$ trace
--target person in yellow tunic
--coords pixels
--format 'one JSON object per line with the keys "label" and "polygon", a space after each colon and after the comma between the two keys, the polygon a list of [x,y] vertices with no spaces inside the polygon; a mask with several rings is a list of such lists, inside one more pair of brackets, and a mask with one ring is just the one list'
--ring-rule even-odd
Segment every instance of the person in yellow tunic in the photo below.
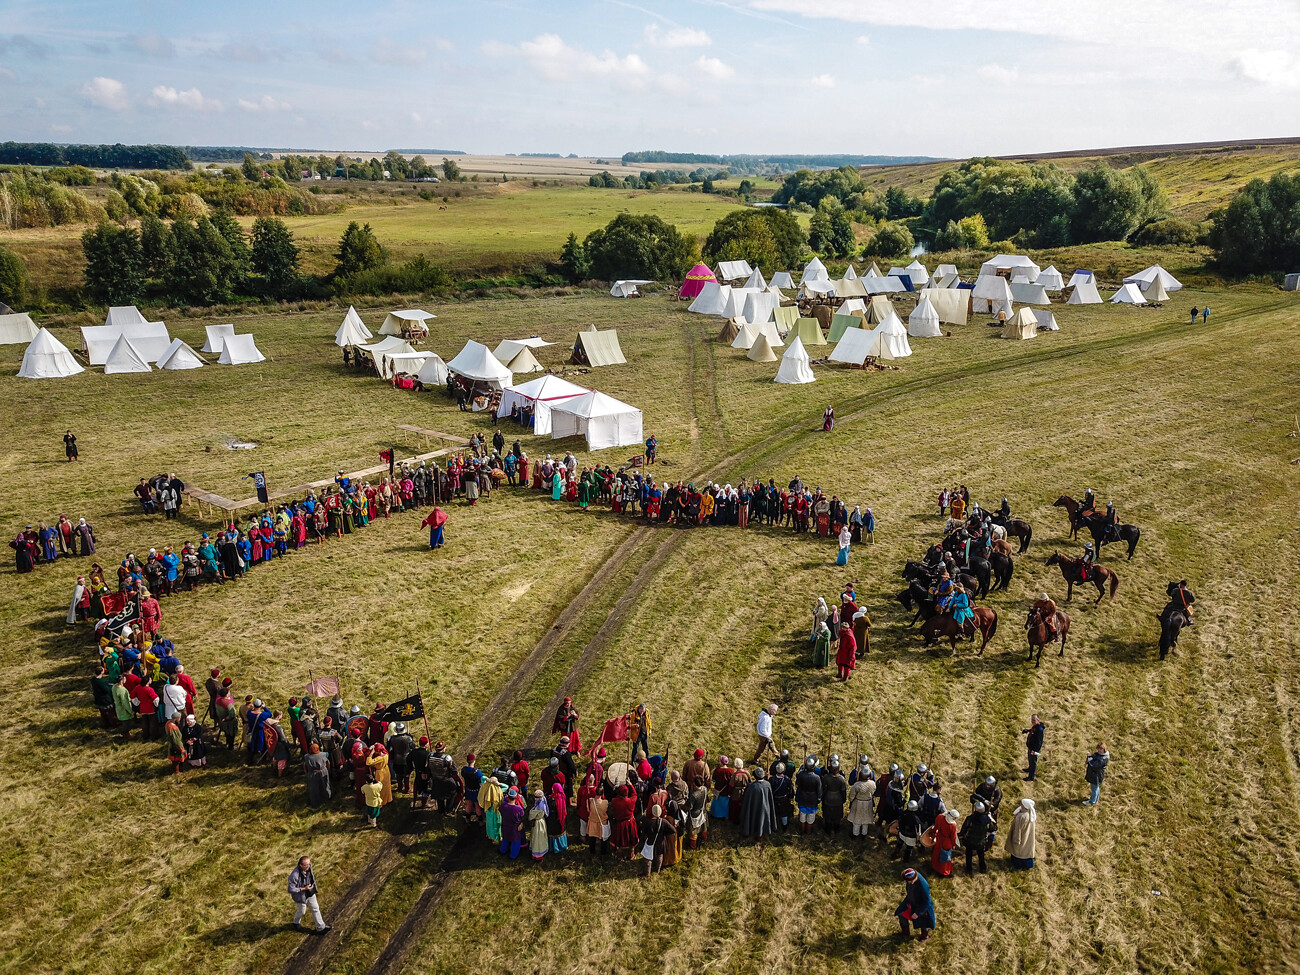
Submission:
{"label": "person in yellow tunic", "polygon": [[372,748],[366,763],[381,788],[382,805],[386,805],[391,802],[393,798],[389,765],[389,758],[386,748],[380,744],[375,744]]}
{"label": "person in yellow tunic", "polygon": [[542,790],[537,788],[534,793],[534,806],[529,812],[528,817],[530,828],[529,850],[534,861],[541,861],[548,851],[550,843],[546,821],[548,809],[547,801]]}
{"label": "person in yellow tunic", "polygon": [[716,502],[713,495],[706,490],[701,496],[700,509],[700,520],[701,524],[711,519],[714,511]]}
{"label": "person in yellow tunic", "polygon": [[490,776],[480,788],[478,801],[484,810],[486,831],[487,838],[493,843],[499,845],[502,839],[501,816],[500,809],[504,796],[500,783],[495,776]]}
{"label": "person in yellow tunic", "polygon": [[383,788],[381,784],[374,780],[372,771],[372,780],[361,787],[361,791],[365,807],[366,821],[371,828],[378,828],[378,820],[383,805],[382,792]]}

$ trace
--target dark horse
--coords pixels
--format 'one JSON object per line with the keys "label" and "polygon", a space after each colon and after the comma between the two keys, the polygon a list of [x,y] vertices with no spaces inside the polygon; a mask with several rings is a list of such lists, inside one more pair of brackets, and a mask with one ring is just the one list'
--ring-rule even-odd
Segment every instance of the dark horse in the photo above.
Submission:
{"label": "dark horse", "polygon": [[1081,513],[1079,503],[1067,495],[1061,495],[1052,505],[1056,507],[1064,507],[1067,511],[1071,526],[1070,538],[1077,538],[1079,528],[1087,528],[1092,536],[1099,553],[1102,546],[1119,541],[1128,543],[1127,559],[1131,561],[1142,533],[1138,526],[1128,524],[1116,525],[1113,537],[1104,521],[1104,516],[1098,513],[1086,514]]}
{"label": "dark horse", "polygon": [[[977,655],[982,656],[989,642],[996,635],[998,616],[992,608],[976,607],[971,610],[975,618],[970,624],[957,624],[951,615],[947,613],[931,617],[922,627],[923,646],[929,647],[939,639],[946,638],[950,639],[950,647],[954,653],[958,637],[972,636],[977,630],[983,638]],[[972,628],[967,632],[967,625]]]}
{"label": "dark horse", "polygon": [[1061,648],[1058,656],[1063,656],[1070,626],[1069,614],[1061,610],[1056,611],[1053,618],[1056,628],[1056,637],[1052,636],[1048,627],[1043,620],[1041,611],[1036,608],[1029,612],[1026,628],[1029,650],[1027,659],[1033,659],[1037,648],[1036,668],[1041,665],[1041,655],[1043,646],[1059,637],[1061,644]]}
{"label": "dark horse", "polygon": [[1012,557],[992,550],[989,557],[988,562],[991,568],[994,581],[993,591],[1006,589],[1013,575],[1014,565]]}
{"label": "dark horse", "polygon": [[[1072,597],[1072,589],[1075,584],[1083,584],[1082,570],[1083,560],[1073,558],[1055,551],[1045,564],[1049,566],[1058,565],[1067,584],[1067,603]],[[1108,579],[1110,584],[1110,598],[1113,599],[1119,584],[1118,576],[1113,571],[1093,562],[1088,569],[1088,581],[1096,587],[1098,594],[1094,606],[1098,605],[1105,594]]]}
{"label": "dark horse", "polygon": [[1004,526],[1007,536],[1017,538],[1020,544],[1017,554],[1021,554],[1029,548],[1032,537],[1032,528],[1026,521],[1012,519],[1006,522]]}
{"label": "dark horse", "polygon": [[927,620],[937,612],[934,597],[923,583],[915,580],[910,580],[908,588],[898,594],[897,599],[906,611],[912,611],[915,607],[915,615],[908,625],[912,626],[923,616]]}
{"label": "dark horse", "polygon": [[[908,560],[902,573],[905,579],[929,586],[936,584],[940,577],[940,567],[931,568],[923,563]],[[983,591],[987,591],[990,579],[991,568],[984,562],[985,572],[982,580],[971,574],[972,570],[959,571],[958,575],[951,581],[961,583],[968,593],[975,594],[983,585]]]}
{"label": "dark horse", "polygon": [[1182,584],[1175,582],[1169,583],[1166,590],[1170,600],[1158,616],[1161,626],[1160,649],[1160,660],[1165,660],[1168,653],[1176,650],[1181,629],[1192,624],[1190,605],[1196,598],[1187,590],[1185,580]]}
{"label": "dark horse", "polygon": [[1076,520],[1080,506],[1078,502],[1068,495],[1062,494],[1053,504],[1054,507],[1065,507],[1070,525],[1070,532],[1067,538],[1071,540],[1077,538],[1077,533],[1080,526]]}

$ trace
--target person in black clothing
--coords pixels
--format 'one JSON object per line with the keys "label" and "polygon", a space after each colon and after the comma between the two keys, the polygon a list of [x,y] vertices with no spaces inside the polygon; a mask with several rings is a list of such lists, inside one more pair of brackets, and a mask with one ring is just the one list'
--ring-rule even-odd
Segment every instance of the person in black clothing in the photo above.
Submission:
{"label": "person in black clothing", "polygon": [[985,810],[985,804],[981,801],[976,801],[973,805],[973,814],[965,820],[959,835],[959,840],[965,849],[966,857],[966,872],[968,876],[973,875],[973,858],[978,857],[980,873],[987,873],[985,854],[994,824],[992,819]]}
{"label": "person in black clothing", "polygon": [[505,446],[505,439],[499,427],[496,430],[492,439],[493,449],[499,454],[503,453]]}
{"label": "person in black clothing", "polygon": [[558,761],[558,767],[565,777],[563,786],[566,796],[569,800],[573,799],[575,789],[574,784],[578,775],[577,765],[568,747],[570,740],[568,736],[563,736],[558,744],[552,751],[551,756]]}
{"label": "person in black clothing", "polygon": [[1022,731],[1027,737],[1026,745],[1028,753],[1027,781],[1035,781],[1038,758],[1043,748],[1045,731],[1045,725],[1039,718],[1038,714],[1032,714],[1031,719],[1031,728]]}
{"label": "person in black clothing", "polygon": [[77,437],[68,429],[63,439],[65,446],[65,452],[69,463],[78,459]]}
{"label": "person in black clothing", "polygon": [[974,791],[971,796],[972,804],[979,803],[983,804],[990,817],[996,820],[1003,796],[1002,791],[995,777],[989,775]]}
{"label": "person in black clothing", "polygon": [[897,859],[901,858],[903,862],[908,862],[913,858],[921,831],[921,820],[918,803],[912,799],[898,817],[898,830],[899,844],[892,858]]}
{"label": "person in black clothing", "polygon": [[[386,743],[390,758],[390,765],[397,792],[404,793],[409,791],[413,765],[410,760],[412,754],[416,749],[416,743],[413,736],[408,732],[405,723],[397,722],[394,727],[395,732]],[[427,768],[427,756],[424,762]]]}
{"label": "person in black clothing", "polygon": [[815,757],[810,755],[805,759],[805,763],[795,777],[795,802],[799,809],[800,832],[806,835],[811,834],[815,820],[817,809],[821,802],[823,787],[822,777],[817,773]]}

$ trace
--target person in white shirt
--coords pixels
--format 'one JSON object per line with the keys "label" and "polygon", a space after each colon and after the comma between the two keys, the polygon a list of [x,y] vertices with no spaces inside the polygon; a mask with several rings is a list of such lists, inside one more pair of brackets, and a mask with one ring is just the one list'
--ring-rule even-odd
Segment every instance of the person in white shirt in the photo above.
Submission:
{"label": "person in white shirt", "polygon": [[761,710],[757,720],[757,732],[759,739],[759,744],[751,764],[756,764],[766,751],[770,750],[774,755],[778,754],[773,743],[773,717],[779,710],[778,705],[772,704]]}
{"label": "person in white shirt", "polygon": [[186,712],[187,694],[185,688],[179,685],[177,677],[173,675],[161,693],[161,700],[165,722],[179,715],[183,716]]}

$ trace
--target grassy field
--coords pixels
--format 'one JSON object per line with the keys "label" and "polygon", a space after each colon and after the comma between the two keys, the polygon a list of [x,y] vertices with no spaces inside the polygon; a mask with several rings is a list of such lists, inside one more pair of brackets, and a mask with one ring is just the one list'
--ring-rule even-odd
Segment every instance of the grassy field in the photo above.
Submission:
{"label": "grassy field", "polygon": [[[415,517],[399,518],[257,570],[243,582],[165,601],[165,627],[193,674],[215,664],[277,708],[314,673],[341,672],[348,704],[398,698],[422,681],[434,735],[493,757],[524,742],[548,748],[552,697],[572,693],[585,730],[645,699],[655,715],[654,743],[681,759],[692,745],[749,758],[758,707],[778,702],[777,746],[871,754],[874,764],[931,762],[961,807],[976,770],[1002,779],[1008,808],[1024,793],[1039,800],[1039,869],[1013,876],[996,855],[988,877],[934,882],[941,931],[927,949],[893,942],[898,867],[844,837],[782,838],[760,853],[723,830],[683,865],[647,883],[575,851],[533,868],[470,845],[430,912],[402,923],[453,842],[455,827],[434,820],[425,832],[362,833],[348,801],[311,814],[298,773],[283,780],[218,753],[210,770],[174,784],[158,747],[106,738],[90,713],[88,633],[62,622],[79,562],[13,575],[0,602],[12,733],[0,738],[0,759],[11,778],[0,816],[11,909],[1,923],[3,970],[278,972],[302,938],[289,931],[284,876],[300,851],[313,853],[328,917],[373,857],[387,865],[357,920],[308,970],[458,972],[493,943],[492,968],[505,971],[778,970],[1249,972],[1286,970],[1297,945],[1297,666],[1290,636],[1299,620],[1288,588],[1300,446],[1290,439],[1300,347],[1292,296],[1254,285],[1225,289],[1197,280],[1163,308],[1056,307],[1062,331],[1025,343],[1000,342],[980,318],[883,373],[816,368],[817,384],[792,388],[713,339],[718,326],[661,299],[621,302],[585,293],[440,305],[432,348],[449,359],[468,337],[489,343],[534,332],[559,343],[539,355],[555,368],[581,325],[617,326],[629,364],[575,378],[640,406],[661,444],[662,476],[728,480],[795,475],[876,510],[877,544],[855,548],[846,574],[827,545],[774,530],[635,530],[635,523],[508,490],[473,509],[453,504],[445,551],[428,553]],[[173,467],[186,481],[234,498],[251,494],[246,471],[265,468],[273,488],[375,463],[399,422],[465,435],[491,426],[437,394],[411,395],[344,371],[330,338],[342,314],[335,310],[237,317],[271,360],[258,366],[35,383],[13,378],[22,349],[0,347],[0,401],[23,419],[0,453],[12,529],[65,512],[95,524],[103,563],[211,529],[190,510],[176,525],[137,514],[129,490],[138,476]],[[1008,592],[987,599],[1002,619],[986,657],[923,652],[893,599],[900,567],[940,533],[932,497],[957,481],[991,505],[1005,494],[1036,531]],[[1068,655],[1026,666],[1019,623],[1032,596],[1065,588],[1042,562],[1055,549],[1075,551],[1054,498],[1093,486],[1145,534],[1132,563],[1103,556],[1122,578],[1114,603],[1073,605]],[[872,650],[847,686],[812,668],[804,638],[814,598],[854,578],[873,620]],[[1201,611],[1176,656],[1157,662],[1155,620],[1167,580],[1189,578]],[[1039,782],[1019,785],[1021,730],[1036,710],[1050,726]],[[1099,738],[1114,757],[1101,806],[1083,809],[1082,759]],[[207,319],[167,316],[173,331],[198,348]],[[61,434],[78,431],[83,462],[62,465]],[[1099,266],[1103,252],[1070,251],[1043,260]],[[396,961],[374,964],[397,931],[412,932]],[[1188,328],[1184,308],[1209,302],[1211,323]],[[1110,251],[1125,273],[1153,254]],[[842,419],[831,436],[818,428],[827,401]],[[259,443],[250,453],[225,450],[228,436]],[[1169,267],[1196,266],[1198,255],[1166,254]],[[534,458],[552,444],[525,438]]]}

